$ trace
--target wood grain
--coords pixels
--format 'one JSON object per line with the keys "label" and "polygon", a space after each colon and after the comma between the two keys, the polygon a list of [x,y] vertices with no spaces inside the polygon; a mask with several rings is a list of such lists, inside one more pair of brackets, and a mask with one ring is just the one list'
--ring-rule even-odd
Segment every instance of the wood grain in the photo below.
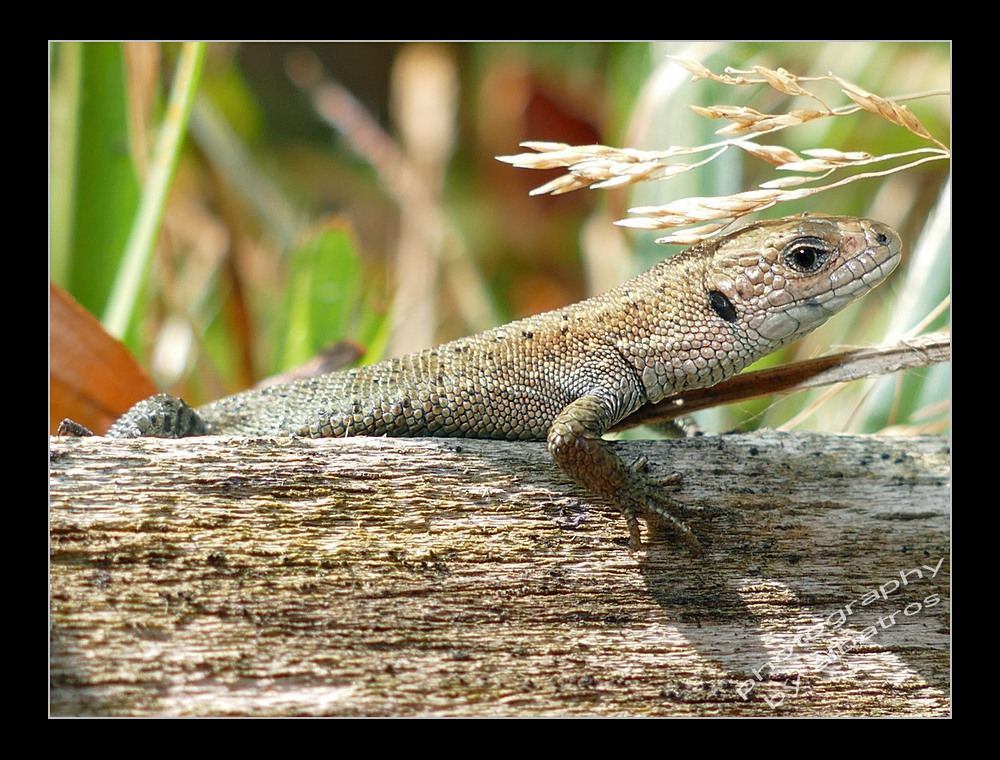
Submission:
{"label": "wood grain", "polygon": [[[646,456],[653,478],[681,472],[684,485],[669,487],[680,502],[701,508],[689,519],[707,553],[697,561],[669,534],[643,552],[629,553],[624,521],[612,508],[591,501],[558,471],[542,445],[441,439],[205,439],[167,440],[50,439],[50,530],[51,713],[58,715],[404,715],[573,716],[764,715],[946,715],[950,712],[949,555],[950,454],[947,440],[935,437],[889,438],[765,432],[756,434],[616,444],[626,462]],[[819,668],[830,650],[845,652],[832,664]]]}

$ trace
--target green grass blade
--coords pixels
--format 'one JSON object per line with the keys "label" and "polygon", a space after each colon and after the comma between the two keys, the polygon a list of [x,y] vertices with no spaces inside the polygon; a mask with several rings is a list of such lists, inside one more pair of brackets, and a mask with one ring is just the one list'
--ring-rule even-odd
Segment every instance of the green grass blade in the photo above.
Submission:
{"label": "green grass blade", "polygon": [[109,303],[102,320],[109,333],[120,338],[125,335],[156,240],[167,198],[183,143],[204,60],[206,42],[188,42],[183,44],[165,119],[161,126],[148,177],[144,184],[138,212],[131,230],[122,263],[117,272]]}

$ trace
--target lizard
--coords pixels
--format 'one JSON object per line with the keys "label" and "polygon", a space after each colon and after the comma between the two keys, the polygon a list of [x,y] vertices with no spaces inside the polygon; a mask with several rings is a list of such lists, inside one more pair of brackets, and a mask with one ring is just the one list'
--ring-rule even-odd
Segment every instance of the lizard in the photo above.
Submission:
{"label": "lizard", "polygon": [[804,214],[752,223],[663,260],[648,271],[602,295],[404,357],[232,395],[196,408],[164,393],[139,402],[113,424],[108,437],[182,437],[199,435],[336,437],[359,436],[436,436],[546,442],[553,459],[574,482],[617,506],[625,517],[631,549],[642,548],[639,517],[650,527],[668,526],[686,540],[694,557],[702,553],[698,539],[677,514],[681,505],[655,490],[636,464],[628,467],[602,436],[616,423],[639,408],[685,390],[713,386],[804,335],[883,281],[901,259],[901,239],[891,227],[870,219]]}

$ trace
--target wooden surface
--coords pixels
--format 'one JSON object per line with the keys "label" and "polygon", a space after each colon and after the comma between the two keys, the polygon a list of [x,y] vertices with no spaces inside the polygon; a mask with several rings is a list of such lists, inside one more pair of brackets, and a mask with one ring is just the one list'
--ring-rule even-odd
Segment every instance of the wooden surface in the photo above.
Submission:
{"label": "wooden surface", "polygon": [[883,438],[767,433],[616,444],[627,462],[646,455],[654,478],[680,471],[684,485],[668,487],[682,503],[704,507],[689,518],[707,553],[697,560],[669,534],[645,552],[629,553],[625,523],[613,509],[593,501],[564,479],[541,444],[445,440],[162,440],[50,439],[50,640],[51,712],[55,715],[483,715],[495,716],[848,715],[947,715],[950,711],[950,454],[947,440],[933,437]]}

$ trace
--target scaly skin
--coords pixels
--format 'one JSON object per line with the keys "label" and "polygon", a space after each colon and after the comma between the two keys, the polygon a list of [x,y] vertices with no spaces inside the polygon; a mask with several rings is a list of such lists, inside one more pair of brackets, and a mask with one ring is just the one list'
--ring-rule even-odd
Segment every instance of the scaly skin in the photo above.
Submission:
{"label": "scaly skin", "polygon": [[687,539],[695,555],[701,550],[692,532],[673,514],[679,505],[653,491],[644,478],[626,466],[602,436],[611,426],[640,407],[686,389],[712,386],[810,331],[885,279],[900,260],[900,237],[887,225],[864,219],[803,215],[756,223],[679,254],[606,294],[406,357],[228,397],[193,410],[178,399],[161,394],[136,405],[107,433],[111,437],[204,435],[341,437],[352,436],[442,436],[516,440],[545,440],[558,465],[577,482],[619,506],[626,519],[633,548],[641,546],[638,518],[671,526]]}

